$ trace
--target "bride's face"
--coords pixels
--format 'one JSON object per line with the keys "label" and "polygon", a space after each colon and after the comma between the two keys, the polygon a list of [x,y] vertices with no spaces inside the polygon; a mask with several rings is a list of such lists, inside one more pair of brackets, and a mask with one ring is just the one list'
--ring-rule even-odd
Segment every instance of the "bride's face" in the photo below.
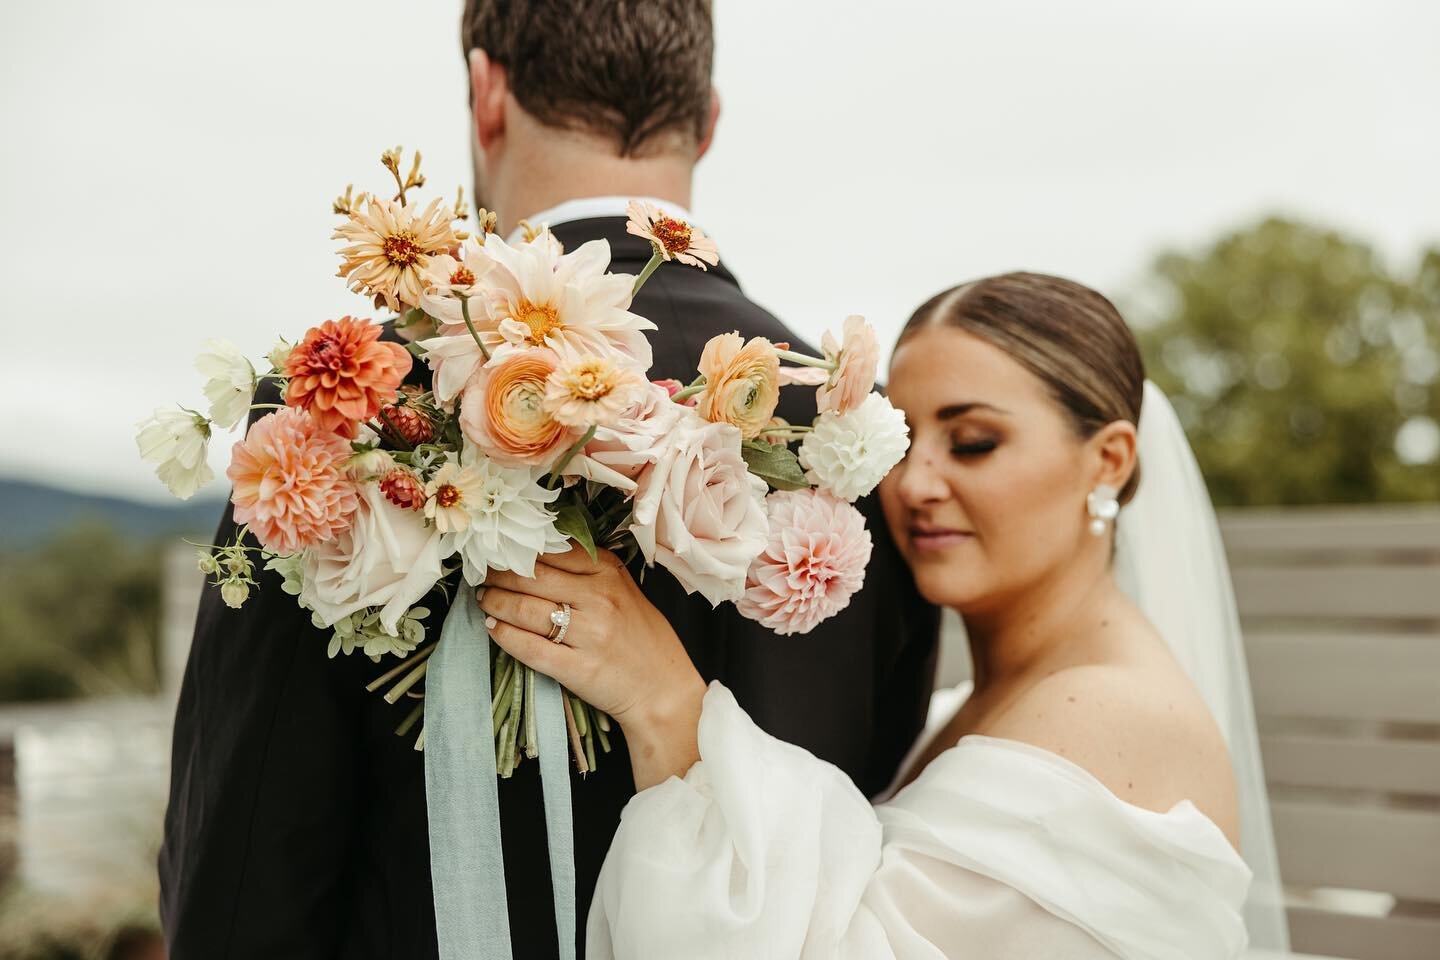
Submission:
{"label": "bride's face", "polygon": [[1105,471],[1095,445],[1079,437],[1042,381],[998,348],[957,328],[933,327],[915,333],[896,350],[891,365],[887,396],[906,416],[913,440],[907,456],[883,481],[879,492],[890,530],[913,571],[920,591],[930,602],[980,614],[1046,580],[1084,550],[1098,547],[1088,530],[1084,499]]}

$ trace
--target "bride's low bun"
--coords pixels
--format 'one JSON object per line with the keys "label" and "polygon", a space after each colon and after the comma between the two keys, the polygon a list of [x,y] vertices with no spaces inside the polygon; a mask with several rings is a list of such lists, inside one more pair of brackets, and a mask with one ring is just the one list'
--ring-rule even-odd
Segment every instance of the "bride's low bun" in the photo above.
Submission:
{"label": "bride's low bun", "polygon": [[[923,327],[944,326],[959,328],[1003,350],[1045,383],[1082,438],[1090,437],[1106,424],[1119,420],[1139,424],[1145,377],[1144,365],[1136,339],[1114,305],[1100,293],[1070,280],[1042,274],[1014,272],[974,281],[940,293],[917,309],[900,335],[900,344]],[[1118,497],[1122,504],[1131,500],[1139,484],[1139,464]]]}

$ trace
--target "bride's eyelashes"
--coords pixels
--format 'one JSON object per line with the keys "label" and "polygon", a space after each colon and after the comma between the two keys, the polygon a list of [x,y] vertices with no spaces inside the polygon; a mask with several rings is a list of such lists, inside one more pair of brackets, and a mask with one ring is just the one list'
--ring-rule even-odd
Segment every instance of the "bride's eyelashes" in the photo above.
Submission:
{"label": "bride's eyelashes", "polygon": [[963,459],[982,456],[991,452],[997,448],[999,443],[996,438],[987,438],[983,439],[962,441],[957,440],[952,443],[951,452],[953,456]]}

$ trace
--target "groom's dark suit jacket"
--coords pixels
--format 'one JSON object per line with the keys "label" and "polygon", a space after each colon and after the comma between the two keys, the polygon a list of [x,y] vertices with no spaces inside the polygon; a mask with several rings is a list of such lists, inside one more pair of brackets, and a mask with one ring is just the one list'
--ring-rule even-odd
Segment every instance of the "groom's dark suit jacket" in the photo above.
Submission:
{"label": "groom's dark suit jacket", "polygon": [[[240,611],[226,608],[215,588],[204,592],[177,709],[169,800],[159,861],[161,913],[173,960],[427,960],[437,955],[429,864],[422,754],[393,732],[414,701],[391,706],[363,687],[384,669],[361,655],[326,659],[327,631],[317,630],[272,573],[264,573],[258,591]],[[763,729],[838,765],[869,795],[884,788],[923,723],[934,666],[938,614],[919,599],[873,502],[862,502],[876,546],[864,587],[844,612],[804,636],[779,637],[740,617],[729,604],[713,610],[702,597],[687,595],[662,569],[645,577],[645,591],[674,626],[704,678],[724,681]],[[652,377],[690,381],[706,339],[726,331],[796,343],[776,319],[748,299],[724,264],[709,271],[668,263],[646,284],[633,309],[656,323]],[[527,762],[500,787],[510,915],[517,959],[557,956],[537,763]],[[623,738],[595,773],[573,781],[580,939],[596,879],[621,811],[635,790]],[[610,241],[615,271],[638,273],[649,255],[648,243],[626,234],[623,217],[560,224],[553,231],[569,250],[598,237]],[[814,416],[812,389],[784,390],[780,414],[795,423]],[[214,542],[229,543],[236,530],[228,507]],[[418,361],[410,379],[427,384],[429,370]],[[429,636],[437,636],[443,609],[429,619]]]}

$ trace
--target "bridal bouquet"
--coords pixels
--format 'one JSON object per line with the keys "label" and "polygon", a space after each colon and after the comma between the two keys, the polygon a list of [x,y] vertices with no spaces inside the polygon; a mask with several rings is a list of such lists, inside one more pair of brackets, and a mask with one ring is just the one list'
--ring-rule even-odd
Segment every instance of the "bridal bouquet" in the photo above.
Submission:
{"label": "bridal bouquet", "polygon": [[[395,732],[405,736],[423,716],[422,678],[436,642],[426,640],[427,594],[475,588],[491,569],[531,576],[538,556],[579,546],[659,565],[715,606],[724,601],[780,634],[804,633],[843,608],[862,583],[872,543],[853,501],[871,491],[909,446],[904,418],[873,390],[878,352],[874,332],[857,316],[823,339],[823,357],[809,357],[763,339],[724,334],[705,345],[693,383],[651,382],[650,322],[630,310],[633,296],[660,265],[673,261],[702,269],[719,261],[715,245],[698,229],[646,204],[632,203],[628,230],[653,244],[653,256],[638,277],[608,272],[611,251],[603,239],[567,252],[542,225],[510,243],[494,233],[495,217],[480,209],[473,234],[456,228],[469,218],[462,199],[413,203],[408,194],[424,185],[419,154],[405,177],[399,147],[381,157],[398,190],[392,197],[347,191],[335,201],[342,276],[353,290],[392,314],[399,342],[383,337],[380,323],[352,315],[323,321],[292,343],[282,339],[257,367],[231,343],[210,340],[196,361],[209,411],[161,409],[139,425],[138,450],[176,497],[187,498],[213,477],[205,453],[214,428],[231,429],[265,409],[233,448],[228,470],[238,534],[234,542],[201,548],[198,562],[232,608],[243,605],[255,584],[255,563],[275,572],[318,627],[330,630],[329,652],[399,660],[369,686],[393,704],[405,696],[418,700]],[[492,710],[500,775],[536,753],[531,672],[492,644]],[[610,719],[567,693],[564,704],[576,763],[586,771],[609,746]],[[819,416],[812,424],[787,424],[774,416],[782,386],[816,388]],[[417,357],[431,369],[430,390],[405,384]],[[254,402],[264,380],[275,381],[275,403]]]}

